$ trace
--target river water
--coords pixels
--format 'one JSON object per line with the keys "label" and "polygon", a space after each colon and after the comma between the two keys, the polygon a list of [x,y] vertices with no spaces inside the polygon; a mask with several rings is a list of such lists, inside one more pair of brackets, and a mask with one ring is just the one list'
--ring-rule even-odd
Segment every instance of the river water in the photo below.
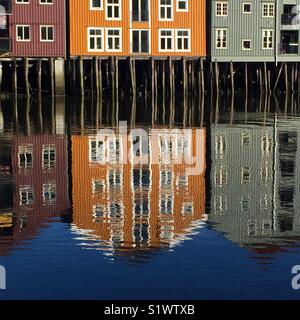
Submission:
{"label": "river water", "polygon": [[[151,106],[140,97],[135,105],[123,96],[117,107],[108,100],[59,98],[49,98],[26,100],[6,99],[1,102],[0,117],[0,263],[6,270],[6,290],[0,290],[0,299],[267,299],[300,299],[300,292],[292,288],[292,267],[300,264],[300,118],[299,107],[293,98],[254,97],[250,99],[224,97],[193,99],[186,106],[176,100],[174,118],[169,106],[159,104],[158,115],[153,114]],[[176,161],[179,153],[182,161]]]}

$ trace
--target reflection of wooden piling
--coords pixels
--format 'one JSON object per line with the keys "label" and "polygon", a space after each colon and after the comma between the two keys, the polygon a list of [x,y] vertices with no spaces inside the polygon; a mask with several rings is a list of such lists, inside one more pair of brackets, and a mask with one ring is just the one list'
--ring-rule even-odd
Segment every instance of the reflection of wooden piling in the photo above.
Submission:
{"label": "reflection of wooden piling", "polygon": [[2,86],[3,72],[3,68],[2,61],[0,61],[0,95],[2,92]]}

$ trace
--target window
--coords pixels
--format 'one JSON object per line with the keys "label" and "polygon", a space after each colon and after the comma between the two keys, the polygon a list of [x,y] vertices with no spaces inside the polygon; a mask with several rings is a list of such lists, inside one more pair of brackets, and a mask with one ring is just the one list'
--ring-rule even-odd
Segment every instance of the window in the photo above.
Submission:
{"label": "window", "polygon": [[227,49],[227,29],[216,29],[216,48],[219,49]]}
{"label": "window", "polygon": [[122,173],[120,169],[110,169],[108,173],[108,180],[109,188],[112,189],[117,189],[121,188],[122,184]]}
{"label": "window", "polygon": [[105,190],[105,181],[103,179],[97,180],[99,179],[94,179],[92,182],[92,190],[93,194],[98,193],[103,193]]}
{"label": "window", "polygon": [[263,49],[273,49],[273,30],[263,30],[262,33],[262,45]]}
{"label": "window", "polygon": [[160,187],[163,188],[172,188],[173,180],[173,175],[172,171],[166,170],[164,170],[160,172]]}
{"label": "window", "polygon": [[250,144],[250,135],[248,134],[242,134],[242,145],[245,146],[249,146]]}
{"label": "window", "polygon": [[16,3],[19,4],[29,4],[29,0],[16,0]]}
{"label": "window", "polygon": [[177,0],[177,11],[187,12],[188,10],[188,0]]}
{"label": "window", "polygon": [[104,51],[104,38],[103,40],[104,34],[104,29],[102,28],[88,28],[88,51],[95,51],[93,52],[100,51]]}
{"label": "window", "polygon": [[251,3],[243,3],[243,13],[246,14],[251,14]]}
{"label": "window", "polygon": [[216,2],[216,16],[228,16],[228,3],[223,1],[224,2]]}
{"label": "window", "polygon": [[50,42],[54,41],[54,27],[52,26],[41,26],[40,29],[40,41],[45,42]]}
{"label": "window", "polygon": [[159,30],[159,40],[160,48],[159,46],[160,51],[172,51],[173,49],[173,30]]}
{"label": "window", "polygon": [[31,145],[26,145],[22,146],[19,146],[18,155],[18,160],[19,168],[24,169],[32,168],[33,166],[33,146]]}
{"label": "window", "polygon": [[190,51],[190,30],[176,30],[176,51]]}
{"label": "window", "polygon": [[56,200],[56,183],[46,183],[48,184],[43,184],[43,205],[54,205]]}
{"label": "window", "polygon": [[106,19],[109,20],[121,20],[121,1],[119,0],[107,0],[106,7]]}
{"label": "window", "polygon": [[32,205],[34,202],[34,192],[33,187],[29,186],[21,186],[19,190],[20,201],[20,205]]}
{"label": "window", "polygon": [[194,211],[194,207],[193,202],[184,202],[182,205],[182,214],[185,215],[192,215]]}
{"label": "window", "polygon": [[149,0],[132,0],[132,21],[142,22],[147,21],[149,21],[149,5],[148,1],[151,1]]}
{"label": "window", "polygon": [[241,180],[242,184],[249,183],[250,181],[250,168],[248,167],[242,167],[241,174]]}
{"label": "window", "polygon": [[149,53],[149,31],[145,30],[132,30],[132,43],[131,47],[132,53]]}
{"label": "window", "polygon": [[219,213],[219,214],[227,210],[228,206],[228,203],[227,196],[222,194],[218,196],[215,196],[214,201],[214,206],[216,215],[217,214]]}
{"label": "window", "polygon": [[264,155],[269,154],[271,152],[272,144],[272,138],[271,138],[267,136],[263,136],[261,142],[261,147],[263,156]]}
{"label": "window", "polygon": [[17,41],[30,41],[30,26],[28,25],[17,25],[16,27],[17,37]]}
{"label": "window", "polygon": [[173,18],[173,0],[159,0],[160,5],[159,12],[159,19],[162,20],[172,20]]}
{"label": "window", "polygon": [[215,139],[216,153],[219,156],[225,155],[224,154],[226,150],[226,146],[225,137],[221,135],[217,135]]}
{"label": "window", "polygon": [[216,169],[215,176],[215,184],[221,186],[227,184],[227,171],[225,167],[223,166],[219,167],[221,168]]}
{"label": "window", "polygon": [[263,8],[262,9],[263,13],[263,17],[274,17],[275,8],[273,3],[264,3],[262,4]]}
{"label": "window", "polygon": [[173,200],[174,202],[173,195],[171,194],[163,194],[161,195],[160,204],[160,209],[159,211],[160,215],[171,215],[173,212]]}
{"label": "window", "polygon": [[122,46],[121,29],[107,29],[106,32],[107,46],[106,50],[109,51],[121,51]]}
{"label": "window", "polygon": [[40,4],[53,4],[53,0],[40,0]]}
{"label": "window", "polygon": [[104,164],[105,160],[105,146],[103,141],[101,140],[91,140],[89,146],[90,162],[93,163],[97,163]]}
{"label": "window", "polygon": [[43,146],[43,157],[42,161],[43,161],[42,165],[43,169],[51,169],[55,167],[56,161],[56,149],[54,145],[47,145]]}
{"label": "window", "polygon": [[250,204],[251,203],[251,199],[248,197],[243,196],[241,199],[241,209],[242,211],[246,211],[249,210]]}
{"label": "window", "polygon": [[102,0],[90,0],[90,10],[101,10],[103,9],[102,4]]}
{"label": "window", "polygon": [[105,221],[107,218],[107,210],[105,205],[94,205],[93,208],[92,214],[95,219],[93,222],[105,222]]}
{"label": "window", "polygon": [[248,236],[253,236],[257,235],[257,224],[256,220],[249,220],[248,223]]}
{"label": "window", "polygon": [[242,40],[242,49],[245,50],[251,50],[251,40]]}

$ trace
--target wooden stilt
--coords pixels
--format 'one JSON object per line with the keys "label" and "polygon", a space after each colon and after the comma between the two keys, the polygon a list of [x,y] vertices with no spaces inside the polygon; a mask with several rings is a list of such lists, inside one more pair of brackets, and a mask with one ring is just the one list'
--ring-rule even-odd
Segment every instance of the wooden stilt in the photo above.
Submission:
{"label": "wooden stilt", "polygon": [[54,95],[55,94],[54,79],[54,59],[52,56],[50,59],[50,81],[51,91],[51,95]]}
{"label": "wooden stilt", "polygon": [[294,63],[292,63],[291,66],[292,70],[291,71],[291,92],[294,93],[294,86],[295,74]]}
{"label": "wooden stilt", "polygon": [[268,83],[267,70],[267,66],[265,61],[264,63],[264,83],[265,91],[268,92]]}
{"label": "wooden stilt", "polygon": [[152,56],[150,61],[151,65],[151,95],[152,113],[152,124],[154,124],[155,118],[155,73],[154,69],[155,67],[155,62],[153,58]]}
{"label": "wooden stilt", "polygon": [[74,95],[76,91],[76,60],[74,59],[72,59],[72,89]]}
{"label": "wooden stilt", "polygon": [[276,79],[274,86],[273,92],[274,91],[275,93],[280,79],[280,78],[284,65],[284,63],[282,62],[278,73]]}
{"label": "wooden stilt", "polygon": [[101,57],[98,61],[99,65],[98,71],[99,85],[99,89],[100,95],[102,98],[103,84],[102,69],[102,60]]}
{"label": "wooden stilt", "polygon": [[0,95],[2,92],[2,86],[3,72],[3,67],[1,59],[0,62]]}
{"label": "wooden stilt", "polygon": [[165,77],[165,60],[163,60],[161,64],[161,71],[162,87],[162,102],[163,118],[163,123],[165,123],[165,112],[166,114],[165,106],[166,100],[165,102],[166,94]]}
{"label": "wooden stilt", "polygon": [[205,91],[205,85],[204,70],[203,60],[201,57],[200,61],[201,75],[201,83],[202,93],[206,92]]}
{"label": "wooden stilt", "polygon": [[118,121],[119,111],[119,60],[116,56],[115,61],[115,83],[116,83],[115,87],[115,91],[116,107],[116,121]]}
{"label": "wooden stilt", "polygon": [[248,95],[248,65],[246,61],[245,63],[245,88],[246,98]]}
{"label": "wooden stilt", "polygon": [[25,91],[26,97],[29,97],[30,96],[30,92],[29,75],[29,64],[28,57],[24,57],[24,67],[25,83]]}
{"label": "wooden stilt", "polygon": [[215,62],[215,81],[216,91],[218,95],[219,93],[219,77],[218,64],[216,60]]}
{"label": "wooden stilt", "polygon": [[82,98],[84,95],[84,90],[85,92],[84,83],[84,67],[83,62],[84,64],[82,57],[80,57],[79,60],[79,69],[80,73],[79,71],[80,77],[80,91]]}
{"label": "wooden stilt", "polygon": [[232,60],[230,63],[230,70],[231,86],[232,93],[233,95],[235,91],[234,78],[234,68]]}
{"label": "wooden stilt", "polygon": [[12,80],[13,94],[16,96],[18,94],[17,85],[17,60],[15,59],[14,58],[12,63],[13,69]]}
{"label": "wooden stilt", "polygon": [[94,65],[95,73],[95,77],[96,93],[98,97],[100,92],[99,79],[99,62],[97,57],[94,57]]}
{"label": "wooden stilt", "polygon": [[95,73],[93,60],[90,60],[90,87],[92,95],[94,94],[94,73]]}
{"label": "wooden stilt", "polygon": [[285,89],[286,95],[289,91],[289,87],[288,74],[288,67],[286,62],[285,64]]}
{"label": "wooden stilt", "polygon": [[37,70],[37,89],[39,94],[41,93],[42,89],[42,63],[41,59],[38,59],[37,62],[37,66],[36,64]]}

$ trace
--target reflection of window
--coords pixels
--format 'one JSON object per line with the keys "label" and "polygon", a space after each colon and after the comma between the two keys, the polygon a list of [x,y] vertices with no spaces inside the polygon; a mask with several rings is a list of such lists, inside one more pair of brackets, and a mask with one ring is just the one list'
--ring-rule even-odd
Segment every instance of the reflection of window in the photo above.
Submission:
{"label": "reflection of window", "polygon": [[173,213],[173,195],[171,194],[163,194],[161,195],[160,204],[160,214],[163,215],[168,215]]}
{"label": "reflection of window", "polygon": [[43,204],[46,205],[51,205],[55,204],[56,198],[56,184],[54,183],[43,184]]}
{"label": "reflection of window", "polygon": [[104,142],[100,140],[94,140],[90,141],[90,161],[97,163],[95,162],[102,163],[103,165],[104,159]]}
{"label": "reflection of window", "polygon": [[272,197],[271,197],[267,194],[260,196],[260,209],[262,210],[266,210],[270,208],[272,203]]}
{"label": "reflection of window", "polygon": [[150,170],[148,169],[134,169],[133,172],[133,185],[135,189],[140,188],[149,189],[150,185]]}
{"label": "reflection of window", "polygon": [[18,158],[19,168],[25,169],[32,168],[33,164],[33,146],[31,145],[26,145],[22,146],[19,146],[18,154]]}
{"label": "reflection of window", "polygon": [[242,134],[242,145],[245,146],[249,146],[250,142],[250,135],[248,134]]}
{"label": "reflection of window", "polygon": [[176,184],[178,188],[187,188],[188,186],[188,176],[186,175],[181,175],[177,177],[177,179]]}
{"label": "reflection of window", "polygon": [[261,179],[263,182],[267,182],[271,179],[273,171],[271,167],[267,164],[269,163],[264,163],[266,164],[262,165],[260,171],[261,175]]}
{"label": "reflection of window", "polygon": [[218,196],[215,196],[214,202],[215,212],[217,213],[221,213],[227,210],[228,205],[227,198],[225,195],[222,194]]}
{"label": "reflection of window", "polygon": [[182,214],[185,215],[191,215],[193,214],[193,210],[194,206],[193,207],[193,202],[184,202],[182,205]]}
{"label": "reflection of window", "polygon": [[174,226],[170,225],[162,225],[160,228],[161,232],[160,234],[160,238],[166,240],[172,240],[174,235]]}
{"label": "reflection of window", "polygon": [[216,154],[219,155],[224,155],[224,154],[226,150],[226,146],[225,137],[220,135],[218,135],[215,140],[216,146]]}
{"label": "reflection of window", "polygon": [[93,210],[92,214],[95,220],[96,218],[97,220],[93,222],[102,222],[101,218],[102,219],[106,219],[107,217],[107,211],[105,205],[95,205],[93,206]]}
{"label": "reflection of window", "polygon": [[24,187],[20,187],[19,193],[20,199],[20,205],[32,205],[34,202],[34,191],[33,187],[29,186],[22,186]]}
{"label": "reflection of window", "polygon": [[135,199],[134,202],[134,209],[135,219],[139,218],[143,218],[148,217],[150,211],[149,204],[149,200],[147,199],[143,199],[139,198],[141,199]]}
{"label": "reflection of window", "polygon": [[172,187],[173,175],[172,171],[166,170],[164,170],[160,172],[160,186],[163,187],[168,187],[168,188]]}
{"label": "reflection of window", "polygon": [[111,169],[110,168],[108,177],[109,181],[109,187],[112,188],[120,188],[121,186],[121,181],[122,177],[121,174],[121,170],[119,169]]}
{"label": "reflection of window", "polygon": [[92,190],[93,194],[97,193],[101,193],[104,192],[105,186],[105,181],[102,179],[98,180],[94,179],[92,182]]}
{"label": "reflection of window", "polygon": [[270,233],[272,229],[272,224],[271,222],[267,220],[263,220],[262,227],[262,234],[265,235]]}
{"label": "reflection of window", "polygon": [[56,149],[54,145],[44,145],[43,148],[43,162],[42,164],[43,168],[50,169],[55,167],[56,159]]}
{"label": "reflection of window", "polygon": [[256,224],[257,224],[255,220],[249,220],[248,223],[248,236],[255,236],[257,233],[257,228]]}
{"label": "reflection of window", "polygon": [[215,184],[221,186],[225,184],[227,184],[227,171],[225,167],[223,166],[219,167],[221,168],[216,169],[215,174]]}
{"label": "reflection of window", "polygon": [[263,136],[261,142],[262,153],[265,154],[269,154],[271,151],[272,144],[272,140],[271,138],[267,136]]}
{"label": "reflection of window", "polygon": [[121,203],[111,203],[109,206],[109,217],[112,219],[121,219],[123,216],[123,204]]}
{"label": "reflection of window", "polygon": [[250,205],[250,203],[251,199],[248,197],[242,197],[241,202],[241,207],[242,211],[247,211],[249,209]]}
{"label": "reflection of window", "polygon": [[251,182],[250,181],[250,168],[248,167],[242,167],[241,174],[241,181],[243,184]]}

